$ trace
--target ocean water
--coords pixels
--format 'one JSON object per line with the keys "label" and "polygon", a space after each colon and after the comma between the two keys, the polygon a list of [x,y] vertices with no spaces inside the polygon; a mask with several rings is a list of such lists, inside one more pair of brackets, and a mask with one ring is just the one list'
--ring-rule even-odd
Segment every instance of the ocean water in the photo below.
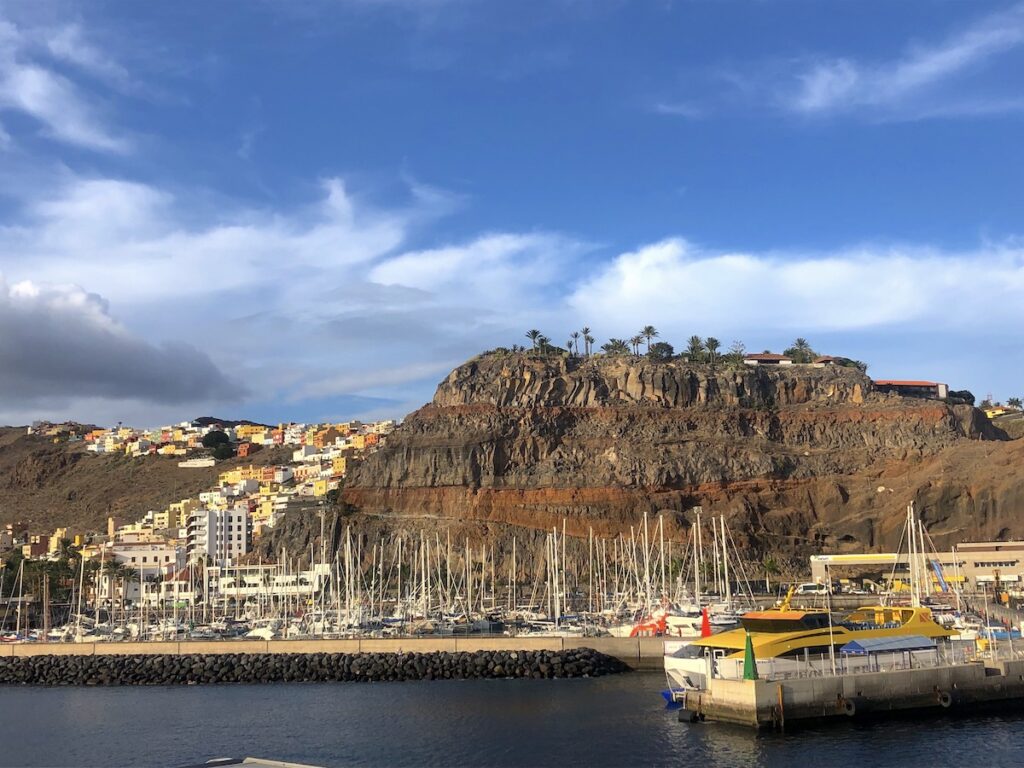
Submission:
{"label": "ocean water", "polygon": [[1024,758],[1024,714],[938,719],[908,718],[862,724],[850,720],[784,734],[760,734],[730,725],[681,723],[659,696],[664,680],[661,674],[634,673],[590,680],[449,681],[357,684],[329,683],[174,687],[77,688],[0,688],[0,766],[184,766],[216,757],[254,756],[326,766],[696,766],[757,766],[815,768],[827,764],[868,768],[876,766],[1018,766]]}

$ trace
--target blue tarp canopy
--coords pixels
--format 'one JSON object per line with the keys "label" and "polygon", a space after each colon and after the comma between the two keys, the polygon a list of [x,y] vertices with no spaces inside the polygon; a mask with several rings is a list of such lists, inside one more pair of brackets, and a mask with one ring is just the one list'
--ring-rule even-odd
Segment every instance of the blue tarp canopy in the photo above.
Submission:
{"label": "blue tarp canopy", "polygon": [[925,650],[934,649],[936,645],[933,639],[918,635],[898,636],[875,638],[870,638],[851,641],[840,648],[840,653],[851,655],[863,655],[875,653]]}

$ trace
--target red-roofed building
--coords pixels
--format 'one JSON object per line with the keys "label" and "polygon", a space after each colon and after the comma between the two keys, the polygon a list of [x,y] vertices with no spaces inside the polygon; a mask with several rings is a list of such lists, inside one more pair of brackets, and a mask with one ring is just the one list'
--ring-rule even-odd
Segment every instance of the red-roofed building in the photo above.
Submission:
{"label": "red-roofed building", "polygon": [[948,384],[921,380],[875,380],[875,388],[880,392],[891,392],[908,397],[917,397],[943,399],[949,396]]}
{"label": "red-roofed building", "polygon": [[770,365],[787,366],[793,364],[793,360],[785,355],[770,353],[758,353],[756,354],[749,354],[744,357],[744,362],[748,365],[756,366],[763,365]]}

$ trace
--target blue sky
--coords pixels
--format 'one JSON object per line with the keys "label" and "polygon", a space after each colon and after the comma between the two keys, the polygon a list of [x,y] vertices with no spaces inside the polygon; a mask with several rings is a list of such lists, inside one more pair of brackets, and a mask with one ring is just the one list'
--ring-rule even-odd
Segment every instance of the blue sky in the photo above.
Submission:
{"label": "blue sky", "polygon": [[603,341],[653,322],[678,347],[693,333],[779,350],[800,335],[824,351],[867,360],[875,377],[931,378],[1000,398],[1024,394],[1019,326],[1024,317],[1024,243],[1020,218],[1024,176],[1024,4],[1007,2],[759,0],[485,2],[481,0],[330,0],[152,4],[123,2],[0,2],[0,424],[42,417],[149,423],[211,412],[273,421],[401,414],[425,402],[448,369],[483,348],[522,341],[526,328],[539,327],[560,343],[573,328],[589,324]]}

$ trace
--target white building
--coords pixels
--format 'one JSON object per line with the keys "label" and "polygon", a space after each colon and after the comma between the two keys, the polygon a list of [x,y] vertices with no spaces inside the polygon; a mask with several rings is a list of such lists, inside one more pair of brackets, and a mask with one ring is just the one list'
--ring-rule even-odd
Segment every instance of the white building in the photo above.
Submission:
{"label": "white building", "polygon": [[102,563],[116,563],[129,568],[133,572],[130,578],[119,576],[112,577],[104,571],[100,572],[97,582],[100,601],[111,601],[120,599],[122,590],[124,599],[134,602],[140,598],[142,582],[160,579],[182,567],[184,563],[184,552],[163,539],[149,539],[144,537],[133,541],[117,541],[105,544],[95,559]]}
{"label": "white building", "polygon": [[315,447],[310,445],[308,446],[303,446],[293,452],[292,461],[295,462],[302,462],[318,454],[318,449]]}
{"label": "white building", "polygon": [[186,535],[187,557],[192,562],[205,555],[210,565],[230,565],[249,552],[251,545],[252,527],[251,516],[245,507],[225,510],[207,509],[197,510],[190,515]]}

